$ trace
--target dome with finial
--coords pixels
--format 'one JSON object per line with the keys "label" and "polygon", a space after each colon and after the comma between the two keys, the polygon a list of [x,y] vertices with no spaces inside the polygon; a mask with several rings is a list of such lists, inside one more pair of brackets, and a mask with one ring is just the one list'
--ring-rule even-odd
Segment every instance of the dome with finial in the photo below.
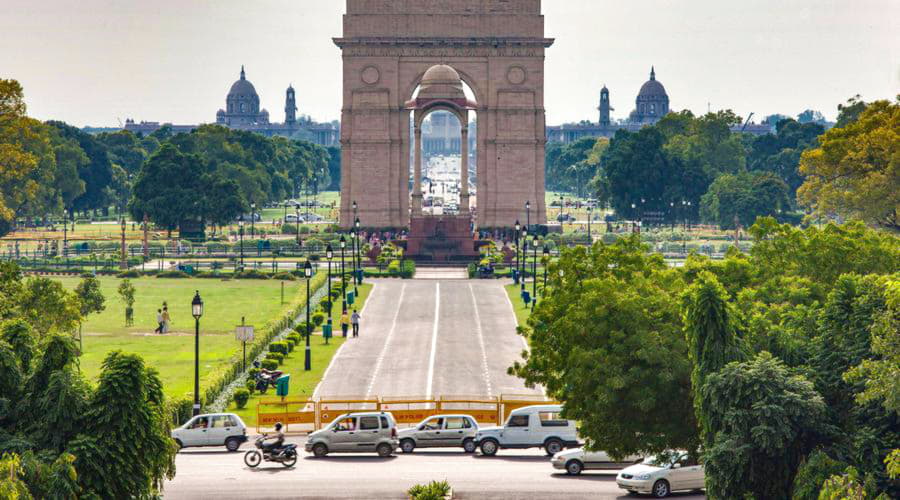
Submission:
{"label": "dome with finial", "polygon": [[430,67],[426,72],[421,80],[418,98],[436,98],[459,99],[465,99],[465,95],[461,78],[456,70],[450,66],[441,64]]}
{"label": "dome with finial", "polygon": [[228,94],[228,98],[245,99],[251,99],[256,98],[258,101],[258,95],[252,83],[246,79],[243,65],[241,66],[240,79],[233,83]]}
{"label": "dome with finial", "polygon": [[656,79],[655,72],[655,68],[651,67],[650,79],[641,86],[638,97],[667,97],[666,91],[663,85]]}

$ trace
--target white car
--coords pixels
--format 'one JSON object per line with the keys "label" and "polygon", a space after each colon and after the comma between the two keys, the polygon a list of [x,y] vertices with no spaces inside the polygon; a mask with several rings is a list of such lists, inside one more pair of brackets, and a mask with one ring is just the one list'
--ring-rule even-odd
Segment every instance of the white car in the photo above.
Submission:
{"label": "white car", "polygon": [[289,214],[285,216],[285,223],[297,223],[299,220],[300,224],[305,222],[303,216],[298,216],[294,214]]}
{"label": "white car", "polygon": [[705,486],[705,477],[704,466],[688,454],[683,452],[671,452],[649,457],[641,463],[623,469],[616,478],[617,485],[631,493],[646,493],[658,498],[664,498],[674,491],[685,490],[702,490]]}
{"label": "white car", "polygon": [[566,448],[579,446],[575,421],[563,419],[560,415],[562,409],[562,405],[536,405],[520,408],[512,411],[505,425],[497,427],[488,427],[479,429],[475,437],[475,444],[480,448],[483,455],[492,456],[496,454],[499,449],[508,448],[520,449],[538,447],[543,447],[548,456],[552,456]]}
{"label": "white car", "polygon": [[214,446],[225,446],[227,450],[232,452],[237,451],[248,438],[245,425],[238,415],[228,413],[221,413],[217,414],[208,414],[195,416],[182,426],[172,430],[171,435],[180,448]]}
{"label": "white car", "polygon": [[565,470],[568,475],[578,475],[585,470],[605,470],[619,468],[624,464],[633,464],[638,461],[642,460],[643,457],[635,455],[626,457],[620,460],[615,460],[607,453],[603,451],[588,451],[583,448],[579,448],[560,452],[552,456],[551,463],[554,468]]}

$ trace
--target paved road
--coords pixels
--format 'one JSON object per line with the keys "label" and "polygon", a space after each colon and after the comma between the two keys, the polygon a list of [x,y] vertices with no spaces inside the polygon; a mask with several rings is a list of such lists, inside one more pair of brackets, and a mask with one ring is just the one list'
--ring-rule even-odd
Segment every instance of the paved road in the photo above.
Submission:
{"label": "paved road", "polygon": [[[383,459],[373,455],[332,455],[322,459],[313,458],[301,451],[301,458],[293,469],[285,469],[277,464],[265,464],[257,470],[248,469],[243,462],[243,453],[199,449],[180,451],[176,461],[178,473],[175,479],[165,485],[165,499],[243,499],[323,498],[360,499],[405,498],[404,491],[415,484],[445,479],[454,487],[455,499],[630,499],[615,485],[614,472],[587,472],[575,478],[554,470],[542,452],[504,450],[494,457],[468,455],[456,450],[422,451]],[[672,498],[679,500],[700,500],[704,495],[676,494]]]}
{"label": "paved road", "polygon": [[374,280],[375,286],[363,311],[360,337],[346,342],[334,360],[316,395],[332,397],[355,396],[381,396],[416,397],[469,395],[474,396],[496,396],[502,394],[541,394],[540,389],[527,389],[519,379],[506,373],[507,368],[518,359],[525,345],[522,338],[515,333],[515,318],[501,281],[451,280]]}

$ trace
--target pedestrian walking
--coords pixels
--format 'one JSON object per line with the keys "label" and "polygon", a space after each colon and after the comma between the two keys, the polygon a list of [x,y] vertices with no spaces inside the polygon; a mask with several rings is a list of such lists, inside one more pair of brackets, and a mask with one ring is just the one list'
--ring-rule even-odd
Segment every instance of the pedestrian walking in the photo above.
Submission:
{"label": "pedestrian walking", "polygon": [[352,326],[352,332],[353,332],[352,336],[355,338],[359,336],[360,316],[356,309],[354,309],[350,319]]}
{"label": "pedestrian walking", "polygon": [[158,309],[157,316],[156,314],[156,319],[158,326],[154,331],[154,333],[162,334],[163,332],[164,324],[163,320],[162,309]]}
{"label": "pedestrian walking", "polygon": [[342,313],[340,321],[341,322],[342,334],[345,339],[347,336],[349,325],[350,320],[346,310],[345,309]]}
{"label": "pedestrian walking", "polygon": [[162,311],[162,333],[169,333],[170,327],[171,318],[169,314],[167,306],[165,306]]}

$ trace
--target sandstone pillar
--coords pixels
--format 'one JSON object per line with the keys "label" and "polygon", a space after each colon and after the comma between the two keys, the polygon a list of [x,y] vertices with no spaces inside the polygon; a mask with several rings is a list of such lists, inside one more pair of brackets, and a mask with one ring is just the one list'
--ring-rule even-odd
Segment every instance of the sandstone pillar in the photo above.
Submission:
{"label": "sandstone pillar", "polygon": [[465,124],[461,130],[461,172],[460,201],[459,208],[460,214],[469,214],[469,171],[468,160],[469,156],[468,135],[468,128]]}
{"label": "sandstone pillar", "polygon": [[416,123],[414,134],[415,147],[414,170],[414,181],[412,199],[412,216],[422,216],[422,198],[423,198],[421,182],[422,178],[422,131],[420,125]]}

